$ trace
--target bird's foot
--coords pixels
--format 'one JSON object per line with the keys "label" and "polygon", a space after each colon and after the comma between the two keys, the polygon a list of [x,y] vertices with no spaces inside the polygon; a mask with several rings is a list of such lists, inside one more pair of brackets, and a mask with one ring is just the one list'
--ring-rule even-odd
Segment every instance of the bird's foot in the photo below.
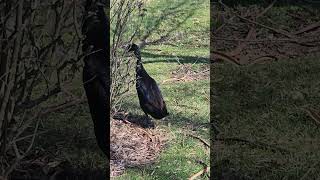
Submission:
{"label": "bird's foot", "polygon": [[144,128],[150,128],[154,129],[155,127],[154,121],[153,123],[149,118],[147,118],[144,120],[143,127]]}

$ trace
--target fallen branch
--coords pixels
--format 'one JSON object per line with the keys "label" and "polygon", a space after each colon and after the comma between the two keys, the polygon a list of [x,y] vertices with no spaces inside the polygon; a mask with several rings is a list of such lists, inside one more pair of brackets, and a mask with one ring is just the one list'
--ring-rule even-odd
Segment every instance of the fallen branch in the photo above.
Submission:
{"label": "fallen branch", "polygon": [[216,58],[219,59],[225,60],[233,63],[237,65],[241,65],[239,61],[232,57],[222,52],[220,52],[215,50],[211,50],[211,56]]}
{"label": "fallen branch", "polygon": [[308,26],[303,28],[300,30],[293,33],[295,35],[301,34],[305,32],[307,32],[320,27],[320,22],[315,22],[317,23],[314,23],[310,25],[308,25]]}
{"label": "fallen branch", "polygon": [[272,151],[278,151],[282,153],[290,153],[290,151],[289,150],[274,146],[275,145],[272,145],[260,142],[247,140],[245,139],[236,138],[230,137],[232,138],[215,138],[216,141],[233,142],[237,142],[247,144],[251,146],[264,149],[268,149]]}
{"label": "fallen branch", "polygon": [[197,173],[193,175],[189,178],[189,180],[193,180],[205,173],[209,172],[210,168],[211,167],[207,167]]}
{"label": "fallen branch", "polygon": [[[215,30],[211,33],[216,34],[225,27],[228,23],[229,22],[225,22]],[[233,20],[235,17],[234,15],[233,17],[232,17],[229,19],[227,20],[229,21]]]}
{"label": "fallen branch", "polygon": [[197,139],[201,141],[206,147],[210,148],[210,144],[201,138],[192,134],[186,134],[189,136],[195,139]]}
{"label": "fallen branch", "polygon": [[256,16],[256,19],[260,17],[261,17],[271,9],[277,0],[274,0],[273,2],[260,13]]}
{"label": "fallen branch", "polygon": [[308,108],[304,108],[304,110],[308,115],[309,116],[311,117],[318,126],[320,126],[320,114],[315,111],[314,109]]}
{"label": "fallen branch", "polygon": [[279,34],[281,34],[289,38],[291,38],[290,42],[293,43],[295,43],[303,46],[312,47],[317,46],[313,44],[308,44],[299,40],[298,37],[293,34],[290,33],[284,30],[280,29],[273,28],[263,24],[257,22],[243,17],[239,15],[236,16],[239,17],[239,18],[248,22],[265,28],[275,32]]}
{"label": "fallen branch", "polygon": [[271,55],[265,55],[267,56],[262,56],[254,59],[253,61],[249,63],[250,65],[260,63],[264,61],[271,60],[277,61],[279,59],[275,56]]}
{"label": "fallen branch", "polygon": [[297,37],[293,35],[288,32],[285,31],[285,30],[273,28],[263,24],[257,22],[246,18],[239,15],[235,15],[239,18],[250,23],[257,25],[270,30],[275,32],[279,34],[281,34],[289,38],[296,39]]}
{"label": "fallen branch", "polygon": [[254,40],[256,37],[256,32],[254,26],[252,26],[247,34],[246,39],[245,37],[245,41],[238,45],[235,49],[230,52],[230,55],[233,56],[239,55],[243,49],[247,46],[247,42],[248,40],[253,38]]}
{"label": "fallen branch", "polygon": [[301,180],[307,179],[307,178],[311,173],[312,171],[316,171],[316,168],[315,168],[320,162],[318,161],[314,163],[307,171],[300,179]]}
{"label": "fallen branch", "polygon": [[204,163],[201,161],[196,161],[199,163],[203,165],[204,166],[203,169],[190,177],[189,180],[193,180],[202,175],[210,171],[210,167],[209,167]]}

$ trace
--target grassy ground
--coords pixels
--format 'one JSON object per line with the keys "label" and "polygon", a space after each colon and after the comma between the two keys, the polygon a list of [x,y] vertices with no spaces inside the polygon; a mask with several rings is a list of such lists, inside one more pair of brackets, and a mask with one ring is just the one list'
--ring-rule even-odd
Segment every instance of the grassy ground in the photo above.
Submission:
{"label": "grassy ground", "polygon": [[302,108],[311,107],[319,110],[320,94],[319,88],[320,66],[319,59],[314,57],[299,59],[288,61],[282,61],[245,67],[235,67],[228,64],[222,64],[214,65],[214,73],[216,81],[212,85],[214,98],[216,107],[215,114],[215,119],[220,119],[216,123],[219,125],[221,132],[218,136],[220,138],[236,138],[249,141],[244,143],[237,141],[216,141],[212,153],[214,161],[216,179],[294,179],[316,179],[320,177],[319,170],[319,139],[320,135],[319,128],[315,122],[311,119]]}
{"label": "grassy ground", "polygon": [[[160,45],[147,46],[142,51],[142,57],[145,69],[159,84],[166,102],[170,116],[164,121],[156,121],[156,126],[166,130],[170,139],[166,147],[155,164],[138,168],[132,168],[127,170],[123,176],[114,179],[185,179],[201,170],[203,166],[195,161],[200,160],[209,165],[209,152],[200,141],[187,136],[187,134],[194,134],[208,141],[209,137],[209,129],[207,123],[209,123],[209,79],[186,82],[171,82],[161,83],[164,81],[171,78],[171,73],[176,71],[180,67],[187,64],[192,64],[192,69],[199,69],[204,66],[208,66],[209,50],[209,2],[205,1],[178,1],[167,3],[160,1],[149,1],[147,8],[150,15],[157,16],[161,16],[167,9],[181,13],[181,17],[174,17],[170,16],[166,21],[162,22],[157,31],[174,29],[170,35],[170,39]],[[127,98],[123,107],[131,113],[143,116],[134,88],[132,95]],[[182,22],[179,28],[171,25],[172,21]],[[151,39],[157,39],[157,32],[153,32]],[[144,27],[148,28],[148,23],[147,19]],[[207,177],[202,177],[202,179],[207,179]],[[153,12],[159,13],[156,15]]]}
{"label": "grassy ground", "polygon": [[[149,74],[159,83],[170,114],[166,121],[156,122],[158,127],[167,130],[170,140],[157,162],[152,165],[136,168],[128,169],[124,175],[115,179],[185,179],[201,170],[203,166],[195,161],[200,160],[209,165],[209,153],[200,141],[186,135],[191,133],[204,139],[209,139],[209,129],[205,123],[209,123],[209,79],[187,82],[162,83],[162,81],[171,78],[171,74],[184,64],[192,64],[192,69],[198,69],[208,66],[209,52],[209,1],[196,1],[192,0],[171,2],[157,1],[148,1],[148,13],[141,32],[150,32],[150,39],[157,39],[159,35],[170,31],[169,38],[160,45],[146,46],[142,55],[144,65]],[[87,103],[83,103],[71,108],[52,113],[47,117],[43,118],[41,128],[50,130],[47,134],[38,138],[35,147],[39,152],[39,156],[49,152],[50,162],[54,166],[60,163],[68,162],[75,169],[87,169],[104,171],[106,166],[106,159],[96,144],[93,130],[93,126]],[[137,99],[135,89],[133,89],[132,93],[125,103],[126,110],[134,114],[143,115]],[[81,96],[84,92],[80,73],[75,80],[66,88],[71,92]],[[62,102],[66,96],[60,95],[48,103]],[[147,31],[156,26],[152,31]],[[153,24],[157,18],[157,24]]]}
{"label": "grassy ground", "polygon": [[[288,53],[293,52],[298,54],[288,59],[280,58],[276,61],[251,65],[235,66],[229,63],[219,63],[213,64],[211,73],[212,119],[220,131],[216,136],[211,152],[214,176],[211,178],[228,180],[233,179],[258,180],[277,179],[319,179],[319,159],[319,141],[320,135],[319,126],[307,113],[304,109],[310,107],[319,111],[320,93],[319,89],[320,65],[319,56],[315,57],[308,51],[301,51],[302,47],[297,48],[288,48],[283,52]],[[306,22],[291,17],[289,12],[293,11],[304,19],[305,9],[314,10],[307,6],[302,8],[290,3],[283,3],[274,5],[266,14],[270,21],[289,32],[307,26],[308,23],[317,22],[320,17],[316,16]],[[215,48],[225,52],[230,51],[224,46],[224,41],[218,41],[222,44],[214,44]],[[229,28],[230,32],[221,31],[220,33],[231,38],[239,28],[235,29]],[[238,1],[242,8],[249,9],[247,4],[262,5],[249,1]],[[265,47],[260,45],[258,49],[268,49],[267,45],[278,50],[279,44],[266,43]],[[254,54],[254,47],[239,57],[244,59],[250,53]],[[218,18],[212,17],[214,27],[219,25]],[[267,7],[267,3],[260,7]],[[302,26],[301,22],[307,23]],[[314,34],[320,33],[315,30]],[[257,20],[258,22],[265,23],[265,22]],[[268,54],[273,54],[273,50]],[[255,30],[260,32],[264,30]]]}

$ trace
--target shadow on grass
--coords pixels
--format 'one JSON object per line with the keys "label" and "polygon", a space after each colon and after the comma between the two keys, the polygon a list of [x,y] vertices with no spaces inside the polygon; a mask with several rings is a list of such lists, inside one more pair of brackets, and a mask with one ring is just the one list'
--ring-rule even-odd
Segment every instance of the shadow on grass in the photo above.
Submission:
{"label": "shadow on grass", "polygon": [[[159,1],[156,7],[149,7],[148,12],[146,17],[144,17],[143,31],[141,31],[145,33],[137,35],[141,42],[140,47],[142,48],[148,44],[158,44],[165,41],[174,32],[184,24],[188,19],[192,17],[197,9],[197,7],[194,1],[190,0],[176,1],[172,1],[166,0],[164,1]],[[161,34],[160,38],[152,39],[152,35]],[[163,33],[162,25],[167,25],[166,29]]]}
{"label": "shadow on grass", "polygon": [[209,58],[192,56],[180,56],[166,55],[162,55],[154,54],[143,52],[142,55],[145,58],[152,58],[157,60],[144,60],[143,62],[144,64],[153,63],[165,62],[166,63],[175,63],[179,62],[183,64],[187,63],[198,64],[208,64],[209,62]]}
{"label": "shadow on grass", "polygon": [[[152,121],[160,121],[164,123],[170,123],[172,126],[180,128],[187,127],[197,128],[202,127],[209,127],[210,123],[209,124],[209,119],[207,123],[201,118],[199,117],[191,117],[193,118],[188,117],[182,113],[181,112],[177,113],[171,111],[168,108],[169,114],[170,115],[161,120],[158,120],[152,119]],[[145,116],[141,114],[143,114],[143,112],[139,105],[134,103],[130,103],[126,102],[124,106],[128,107],[125,109],[129,109],[130,107],[130,111],[129,113],[131,117],[135,117],[134,118],[131,122],[139,125],[140,124],[144,122]],[[136,114],[137,112],[142,115],[140,115]],[[141,122],[138,121],[141,120]]]}
{"label": "shadow on grass", "polygon": [[125,116],[121,114],[117,114],[113,116],[113,119],[123,121],[129,121],[129,122],[137,125],[143,128],[150,128],[154,127],[154,122],[153,124],[152,119],[149,115],[148,119],[145,115],[139,115],[133,114],[129,112],[126,116]]}

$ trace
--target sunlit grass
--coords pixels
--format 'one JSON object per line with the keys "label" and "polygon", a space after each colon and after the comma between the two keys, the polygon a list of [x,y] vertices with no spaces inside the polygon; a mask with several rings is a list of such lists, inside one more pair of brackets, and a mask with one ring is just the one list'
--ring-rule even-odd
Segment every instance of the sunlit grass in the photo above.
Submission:
{"label": "sunlit grass", "polygon": [[[166,18],[155,32],[170,30],[174,26],[174,22],[183,22],[177,29],[173,31],[168,40],[159,45],[150,45],[145,47],[142,51],[142,59],[145,68],[149,74],[156,80],[159,85],[167,105],[168,110],[170,114],[165,121],[155,121],[157,126],[165,130],[168,134],[169,140],[166,147],[161,154],[157,162],[151,165],[138,168],[130,168],[126,170],[125,174],[114,179],[120,180],[131,179],[186,179],[199,171],[204,167],[196,161],[200,160],[209,165],[209,152],[199,140],[191,138],[188,134],[194,134],[208,141],[209,142],[209,112],[209,79],[185,82],[176,82],[162,83],[166,80],[172,78],[172,72],[175,72],[183,64],[192,64],[192,68],[197,69],[209,62],[209,1],[193,1],[189,0],[184,2],[180,1],[170,1],[170,3],[159,1],[149,1],[150,10],[149,12],[153,16],[161,15],[163,9],[168,9],[182,3],[178,10],[184,16],[170,16]],[[138,99],[133,88],[132,92],[125,102],[123,108],[133,114],[137,114],[143,116],[143,112],[139,106]],[[186,20],[182,20],[186,14],[192,14]],[[152,22],[146,22],[147,29]],[[157,38],[156,32],[151,38]],[[199,177],[203,179],[209,179],[206,177]]]}

